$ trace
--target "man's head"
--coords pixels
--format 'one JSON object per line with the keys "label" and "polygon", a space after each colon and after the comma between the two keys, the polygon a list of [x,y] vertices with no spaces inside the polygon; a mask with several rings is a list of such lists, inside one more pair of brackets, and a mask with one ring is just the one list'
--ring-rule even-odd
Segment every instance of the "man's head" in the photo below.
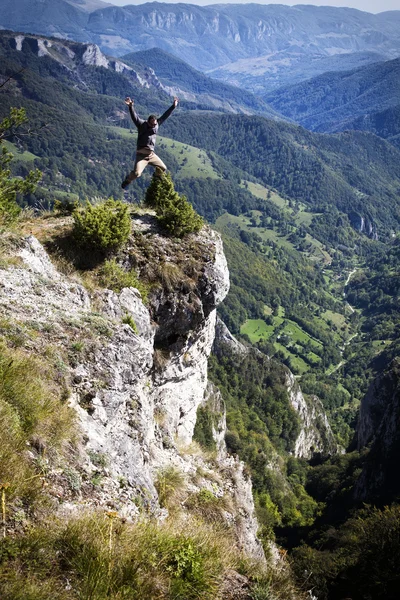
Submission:
{"label": "man's head", "polygon": [[155,115],[151,114],[148,118],[148,123],[151,127],[155,127],[153,126],[157,125],[157,117]]}

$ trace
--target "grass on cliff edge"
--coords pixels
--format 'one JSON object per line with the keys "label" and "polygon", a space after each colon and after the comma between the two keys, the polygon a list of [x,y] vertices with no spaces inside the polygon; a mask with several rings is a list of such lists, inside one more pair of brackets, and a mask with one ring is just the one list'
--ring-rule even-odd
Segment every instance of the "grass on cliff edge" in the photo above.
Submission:
{"label": "grass on cliff edge", "polygon": [[192,520],[184,524],[168,521],[161,524],[148,520],[132,523],[124,522],[115,512],[89,513],[67,521],[53,520],[31,528],[24,536],[0,540],[0,593],[2,600],[73,600],[80,598],[95,600],[214,600],[232,597],[226,584],[233,569],[248,577],[247,590],[253,600],[287,600],[295,598],[289,578],[277,569],[274,573],[264,565],[246,560],[234,549],[231,538],[224,532]]}
{"label": "grass on cliff edge", "polygon": [[59,376],[56,370],[42,360],[30,356],[21,350],[8,348],[0,340],[0,486],[3,496],[3,526],[5,531],[4,511],[12,508],[14,502],[23,503],[30,508],[43,497],[41,490],[44,480],[41,464],[44,457],[51,458],[62,446],[64,441],[71,438],[73,430],[73,414],[66,404],[63,395],[64,382],[59,381]]}

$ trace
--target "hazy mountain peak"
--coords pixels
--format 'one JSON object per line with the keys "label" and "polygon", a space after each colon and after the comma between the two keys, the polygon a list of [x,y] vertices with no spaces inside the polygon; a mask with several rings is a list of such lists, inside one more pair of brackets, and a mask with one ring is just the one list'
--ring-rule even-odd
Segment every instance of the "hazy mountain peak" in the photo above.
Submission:
{"label": "hazy mountain peak", "polygon": [[105,8],[113,5],[105,1],[99,0],[64,0],[68,3],[87,12],[91,12],[95,10]]}
{"label": "hazy mountain peak", "polygon": [[400,55],[400,10],[376,15],[354,9],[300,5],[294,6],[250,4],[219,4],[204,6],[183,3],[173,4],[155,2],[119,7],[95,0],[2,0],[0,7],[0,22],[4,28],[37,33],[96,43],[104,53],[119,56],[132,52],[158,47],[182,59],[200,71],[212,73],[214,77],[257,93],[262,93],[281,86],[310,78],[327,71],[348,70],[378,60],[388,60]]}

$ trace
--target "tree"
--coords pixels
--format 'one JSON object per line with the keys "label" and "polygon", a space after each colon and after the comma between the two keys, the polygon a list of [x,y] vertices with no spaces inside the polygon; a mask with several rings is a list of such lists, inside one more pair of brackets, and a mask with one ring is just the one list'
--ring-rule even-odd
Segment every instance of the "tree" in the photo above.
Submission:
{"label": "tree", "polygon": [[13,154],[7,150],[5,143],[5,139],[12,136],[17,128],[27,122],[26,114],[24,108],[11,108],[9,117],[6,117],[0,124],[0,231],[8,226],[17,219],[21,209],[17,203],[17,196],[32,193],[41,177],[40,170],[30,171],[25,178],[12,177],[9,166],[13,158]]}
{"label": "tree", "polygon": [[183,237],[187,234],[199,231],[203,224],[203,220],[196,212],[185,196],[181,196],[175,191],[173,182],[170,174],[165,174],[161,175],[155,174],[147,190],[145,202],[147,206],[155,209],[158,219],[162,226],[166,228],[169,233],[177,237]]}

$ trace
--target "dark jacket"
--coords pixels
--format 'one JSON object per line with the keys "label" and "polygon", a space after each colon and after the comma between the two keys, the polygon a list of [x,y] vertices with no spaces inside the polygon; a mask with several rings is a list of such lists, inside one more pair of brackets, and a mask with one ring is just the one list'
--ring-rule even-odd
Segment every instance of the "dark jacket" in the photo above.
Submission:
{"label": "dark jacket", "polygon": [[161,117],[157,119],[157,124],[152,128],[147,121],[140,118],[134,109],[133,105],[129,105],[130,115],[138,130],[137,150],[146,149],[154,151],[156,141],[156,137],[159,127],[171,114],[175,107],[174,103]]}

